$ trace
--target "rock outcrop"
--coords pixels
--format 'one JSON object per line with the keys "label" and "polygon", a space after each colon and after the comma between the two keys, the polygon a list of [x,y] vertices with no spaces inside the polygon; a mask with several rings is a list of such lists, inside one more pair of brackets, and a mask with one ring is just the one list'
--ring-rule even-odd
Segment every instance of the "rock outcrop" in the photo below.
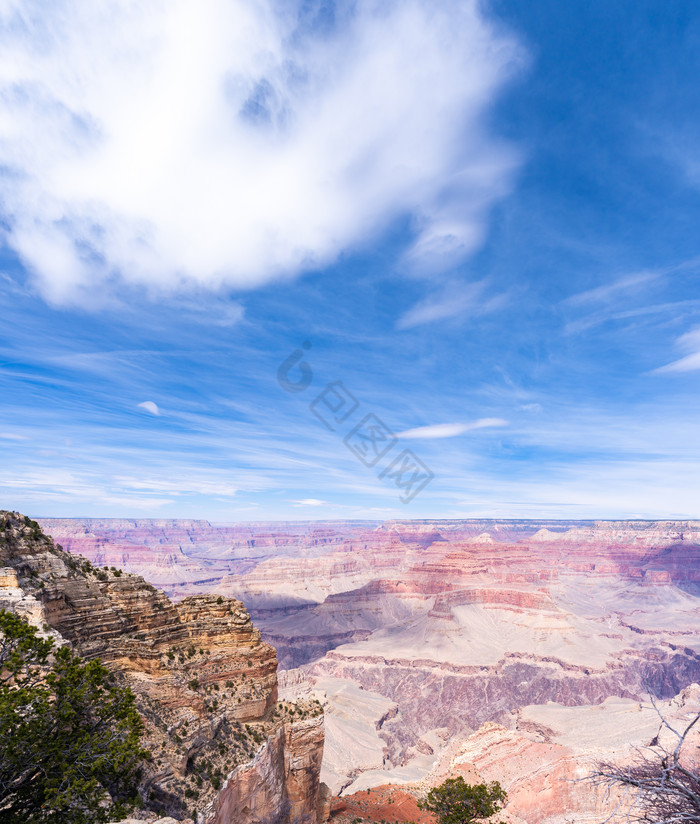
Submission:
{"label": "rock outcrop", "polygon": [[[153,756],[146,766],[141,789],[149,807],[180,817],[193,812],[209,824],[237,822],[316,824],[320,797],[320,765],[323,749],[323,720],[321,706],[312,700],[293,703],[277,701],[276,651],[263,640],[241,601],[216,595],[195,595],[176,604],[139,576],[113,568],[97,568],[89,561],[65,552],[44,535],[36,523],[15,513],[0,512],[0,608],[13,610],[87,659],[98,657],[133,690],[146,727],[146,743]],[[274,791],[249,779],[264,762]]]}
{"label": "rock outcrop", "polygon": [[266,741],[252,762],[240,766],[231,774],[218,795],[204,813],[204,824],[248,821],[263,822],[280,820],[312,824],[316,821],[325,821],[328,813],[324,808],[325,794],[321,793],[319,780],[324,734],[322,717],[310,719],[279,727]]}

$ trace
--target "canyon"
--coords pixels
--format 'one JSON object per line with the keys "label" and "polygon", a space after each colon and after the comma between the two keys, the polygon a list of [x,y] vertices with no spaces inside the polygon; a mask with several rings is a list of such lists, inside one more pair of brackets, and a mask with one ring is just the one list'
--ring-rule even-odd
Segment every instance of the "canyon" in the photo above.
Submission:
{"label": "canyon", "polygon": [[[457,755],[460,746],[487,738],[492,751],[523,746],[523,720],[557,706],[575,714],[558,716],[558,737],[585,716],[574,713],[620,700],[638,706],[652,695],[669,702],[700,679],[700,521],[549,521],[493,520],[212,524],[202,521],[44,520],[40,523],[61,545],[101,566],[114,565],[150,579],[177,603],[210,594],[243,600],[265,641],[278,650],[280,696],[297,700],[318,700],[325,709],[326,742],[321,779],[345,799],[384,786],[417,788]],[[548,802],[547,817],[526,810],[525,821],[537,822],[563,815],[571,793],[560,793],[559,801]],[[564,764],[584,755],[569,744]],[[604,712],[614,726],[625,714]],[[563,746],[556,736],[542,746]]]}

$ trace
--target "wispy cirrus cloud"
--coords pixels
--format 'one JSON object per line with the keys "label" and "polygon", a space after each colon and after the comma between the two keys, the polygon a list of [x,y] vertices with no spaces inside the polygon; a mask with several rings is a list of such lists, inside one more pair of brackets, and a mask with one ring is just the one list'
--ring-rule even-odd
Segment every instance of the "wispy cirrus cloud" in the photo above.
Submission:
{"label": "wispy cirrus cloud", "polygon": [[654,374],[673,373],[683,373],[693,371],[700,370],[700,328],[689,331],[676,340],[677,346],[683,351],[687,351],[688,354],[672,362],[654,370]]}
{"label": "wispy cirrus cloud", "polygon": [[220,477],[213,479],[198,472],[191,475],[183,475],[171,477],[157,476],[136,477],[132,476],[115,476],[114,482],[121,491],[130,492],[137,491],[144,494],[164,494],[177,496],[194,494],[203,495],[215,495],[220,498],[234,497],[239,491],[238,487]]}
{"label": "wispy cirrus cloud", "polygon": [[450,423],[431,425],[406,430],[397,434],[397,438],[408,439],[437,439],[455,437],[463,434],[469,431],[486,428],[495,427],[502,427],[510,425],[508,421],[500,418],[483,418],[469,423]]}
{"label": "wispy cirrus cloud", "polygon": [[45,298],[58,304],[95,300],[120,282],[167,294],[186,288],[248,288],[332,262],[344,250],[365,242],[399,216],[412,215],[417,230],[413,256],[429,267],[464,257],[479,244],[489,206],[506,192],[517,157],[509,147],[490,137],[483,116],[507,79],[524,66],[524,52],[516,41],[486,20],[478,0],[416,0],[378,4],[369,0],[335,8],[333,24],[320,25],[315,5],[296,1],[284,7],[269,0],[217,0],[95,4],[85,0],[32,1],[4,7],[0,31],[0,151],[6,240],[32,272]]}
{"label": "wispy cirrus cloud", "polygon": [[297,507],[320,507],[325,505],[329,502],[319,499],[312,498],[303,499],[292,501],[292,506]]}
{"label": "wispy cirrus cloud", "polygon": [[577,293],[567,298],[563,303],[574,306],[588,305],[607,302],[631,290],[637,290],[643,285],[656,280],[665,273],[660,271],[645,271],[624,276],[613,281],[592,289]]}
{"label": "wispy cirrus cloud", "polygon": [[592,328],[608,322],[625,321],[640,318],[648,318],[668,316],[674,313],[681,313],[696,314],[700,309],[700,299],[689,299],[667,303],[645,305],[621,311],[615,311],[609,308],[593,313],[576,320],[568,322],[563,329],[566,334],[578,334]]}
{"label": "wispy cirrus cloud", "polygon": [[464,283],[450,281],[441,288],[415,304],[400,317],[396,324],[397,330],[406,330],[425,324],[457,317],[465,314],[484,315],[496,310],[505,304],[508,295],[503,294],[485,297],[486,283],[483,281]]}
{"label": "wispy cirrus cloud", "polygon": [[700,269],[700,258],[692,258],[667,267],[631,273],[599,286],[573,295],[565,299],[561,304],[565,309],[582,310],[588,313],[568,321],[563,329],[566,334],[577,334],[608,322],[628,321],[633,319],[682,313],[692,314],[700,310],[700,300],[689,298],[673,301],[651,299],[653,294],[662,295],[664,285],[671,275],[680,275]]}

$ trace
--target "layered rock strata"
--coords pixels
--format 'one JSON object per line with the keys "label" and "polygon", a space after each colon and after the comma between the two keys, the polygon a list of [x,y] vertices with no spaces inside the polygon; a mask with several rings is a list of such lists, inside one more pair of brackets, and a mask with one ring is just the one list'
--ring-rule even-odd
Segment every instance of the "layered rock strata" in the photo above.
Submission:
{"label": "layered rock strata", "polygon": [[[323,743],[322,709],[315,701],[277,702],[276,651],[263,640],[241,601],[214,595],[196,595],[175,604],[142,578],[114,568],[96,568],[90,561],[68,554],[44,535],[38,525],[16,513],[0,512],[0,608],[15,610],[87,659],[100,658],[133,691],[146,726],[146,744],[153,754],[140,789],[150,807],[179,817],[191,812],[209,824],[228,824],[232,821],[316,823],[320,788],[319,777]],[[245,778],[274,751],[267,770],[276,791],[271,793]],[[228,798],[236,797],[236,819],[230,818]]]}

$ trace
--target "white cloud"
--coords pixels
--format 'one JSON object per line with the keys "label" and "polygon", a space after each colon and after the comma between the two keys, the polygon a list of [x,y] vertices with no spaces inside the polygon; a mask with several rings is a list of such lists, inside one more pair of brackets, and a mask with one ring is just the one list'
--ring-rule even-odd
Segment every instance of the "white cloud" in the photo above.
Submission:
{"label": "white cloud", "polygon": [[298,500],[292,502],[293,506],[298,507],[315,507],[322,506],[327,504],[327,502],[323,500],[311,498],[306,499]]}
{"label": "white cloud", "polygon": [[613,311],[609,307],[597,312],[592,313],[580,319],[568,322],[563,329],[566,334],[579,334],[589,329],[609,322],[626,321],[658,315],[667,316],[690,310],[696,310],[700,305],[700,301],[693,299],[641,306],[622,311]]}
{"label": "white cloud", "polygon": [[649,301],[649,295],[662,287],[664,282],[672,275],[687,272],[696,272],[700,267],[700,258],[695,257],[657,270],[632,273],[592,289],[575,294],[562,301],[562,306],[589,311],[586,315],[568,321],[563,329],[566,334],[579,334],[592,328],[609,322],[632,321],[638,318],[646,318],[656,315],[676,315],[698,307],[700,303],[696,298],[670,302]]}
{"label": "white cloud", "polygon": [[202,473],[191,471],[186,475],[171,474],[167,477],[145,477],[115,476],[114,481],[118,489],[126,491],[136,490],[145,494],[164,494],[176,496],[188,495],[217,496],[221,498],[235,497],[239,491],[239,487],[230,483],[221,477],[211,478],[206,476],[202,477]]}
{"label": "white cloud", "polygon": [[477,306],[477,301],[483,290],[484,286],[483,282],[465,284],[449,284],[439,292],[421,300],[399,318],[396,325],[397,329],[402,330],[412,328],[419,325],[457,316],[468,310],[473,309]]}
{"label": "white cloud", "polygon": [[501,294],[486,298],[482,296],[486,285],[484,281],[468,283],[453,282],[448,283],[439,290],[420,301],[402,315],[397,322],[396,328],[400,330],[408,329],[424,324],[455,317],[468,312],[471,316],[479,316],[487,314],[496,310],[503,306],[507,299],[507,294]]}
{"label": "white cloud", "polygon": [[151,401],[144,401],[146,402],[139,403],[138,407],[142,408],[156,416],[160,415],[160,410],[156,403]]}
{"label": "white cloud", "polygon": [[635,292],[643,285],[656,280],[663,275],[664,271],[646,271],[628,275],[606,284],[583,292],[577,293],[564,300],[564,304],[577,305],[596,303],[605,303],[613,299],[618,300],[620,295],[631,290]]}
{"label": "white cloud", "polygon": [[509,422],[500,418],[482,418],[470,423],[449,423],[425,426],[403,431],[397,434],[397,438],[410,439],[433,439],[448,438],[458,436],[470,431],[483,428],[508,426]]}
{"label": "white cloud", "polygon": [[655,370],[654,373],[684,372],[700,370],[700,328],[691,331],[679,337],[676,343],[681,350],[690,351],[687,355]]}
{"label": "white cloud", "polygon": [[7,242],[20,254],[46,299],[58,303],[94,301],[120,281],[161,293],[192,287],[251,287],[330,262],[343,250],[364,242],[399,216],[412,215],[418,238],[409,258],[420,267],[452,264],[479,245],[489,205],[508,190],[516,154],[488,136],[482,117],[507,78],[524,65],[519,44],[487,23],[476,0],[361,0],[342,11],[332,32],[300,21],[302,2],[284,6],[269,0],[219,0],[125,3],[114,0],[28,0],[0,5],[0,157]]}
{"label": "white cloud", "polygon": [[654,371],[659,373],[668,372],[684,372],[700,370],[700,351],[697,351]]}
{"label": "white cloud", "polygon": [[19,441],[27,440],[27,436],[20,435],[15,433],[1,432],[0,435],[0,439]]}

